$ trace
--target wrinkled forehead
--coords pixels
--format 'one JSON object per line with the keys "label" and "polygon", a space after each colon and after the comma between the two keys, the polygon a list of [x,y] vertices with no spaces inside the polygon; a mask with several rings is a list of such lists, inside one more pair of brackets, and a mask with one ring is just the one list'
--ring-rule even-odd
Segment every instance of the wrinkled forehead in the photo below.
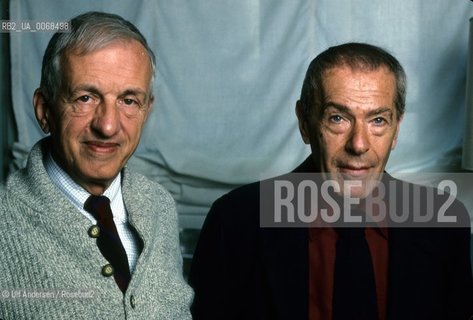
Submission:
{"label": "wrinkled forehead", "polygon": [[[135,67],[142,70],[142,75],[147,77],[147,86],[150,91],[153,78],[153,69],[152,62],[145,47],[139,42],[135,40],[125,39],[127,40],[116,40],[105,43],[99,46],[85,47],[76,46],[65,51],[61,57],[61,76],[63,89],[67,89],[68,82],[73,74],[75,75],[83,70],[82,68],[72,67],[77,60],[87,61],[87,57],[92,59],[88,61],[94,64],[94,60],[101,60],[105,55],[109,55],[114,53],[125,52],[123,64],[124,66],[129,65],[133,61],[138,61]],[[110,72],[114,72],[116,70],[110,70]],[[147,69],[144,68],[146,64]],[[90,58],[96,56],[96,58]]]}
{"label": "wrinkled forehead", "polygon": [[322,75],[321,82],[322,89],[321,91],[323,100],[325,100],[327,93],[335,88],[341,90],[349,88],[357,88],[361,90],[373,91],[373,95],[378,90],[382,90],[387,94],[392,97],[394,102],[397,87],[395,75],[389,68],[383,65],[375,68],[362,66],[356,67],[344,64],[342,65],[330,68],[324,71]]}
{"label": "wrinkled forehead", "polygon": [[321,115],[325,110],[328,103],[341,103],[343,100],[349,104],[366,103],[382,104],[382,107],[388,107],[395,110],[396,94],[396,82],[395,75],[387,68],[383,66],[376,68],[354,68],[344,65],[328,69],[323,74],[321,84],[321,89],[315,97],[315,104],[318,110],[318,115]]}
{"label": "wrinkled forehead", "polygon": [[65,61],[68,57],[72,55],[81,56],[92,54],[103,49],[116,46],[133,47],[132,49],[139,48],[136,53],[148,59],[151,68],[153,63],[151,57],[146,49],[141,42],[131,38],[118,38],[116,39],[107,40],[92,42],[79,42],[75,44],[71,47],[65,49],[61,56],[61,60]]}

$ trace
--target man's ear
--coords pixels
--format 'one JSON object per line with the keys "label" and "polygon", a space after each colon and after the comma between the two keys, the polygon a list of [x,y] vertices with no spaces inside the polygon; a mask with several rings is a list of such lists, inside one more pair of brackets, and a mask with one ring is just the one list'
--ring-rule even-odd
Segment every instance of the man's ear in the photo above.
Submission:
{"label": "man's ear", "polygon": [[299,99],[296,104],[296,108],[295,109],[298,120],[299,129],[301,134],[301,136],[305,144],[310,144],[310,139],[309,126],[307,122],[307,118],[305,113],[303,109],[303,105]]}
{"label": "man's ear", "polygon": [[144,121],[146,122],[147,119],[153,108],[153,103],[154,105],[155,98],[154,94],[150,94],[150,97],[148,99],[148,108],[147,108]]}
{"label": "man's ear", "polygon": [[50,117],[49,113],[50,111],[47,103],[43,93],[42,92],[39,88],[35,90],[33,98],[33,104],[36,118],[38,123],[42,130],[46,134],[50,132]]}

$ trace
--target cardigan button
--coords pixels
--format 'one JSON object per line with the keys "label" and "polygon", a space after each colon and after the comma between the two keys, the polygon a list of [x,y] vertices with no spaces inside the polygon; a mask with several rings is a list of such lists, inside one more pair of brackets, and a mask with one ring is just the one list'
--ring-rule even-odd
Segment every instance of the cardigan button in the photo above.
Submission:
{"label": "cardigan button", "polygon": [[114,270],[112,266],[113,265],[107,264],[103,266],[101,272],[103,276],[108,277],[112,276],[114,272]]}
{"label": "cardigan button", "polygon": [[96,225],[91,226],[88,230],[88,235],[92,238],[98,238],[100,234],[100,228]]}
{"label": "cardigan button", "polygon": [[131,295],[130,298],[130,304],[133,309],[135,309],[136,305],[136,300],[134,295]]}

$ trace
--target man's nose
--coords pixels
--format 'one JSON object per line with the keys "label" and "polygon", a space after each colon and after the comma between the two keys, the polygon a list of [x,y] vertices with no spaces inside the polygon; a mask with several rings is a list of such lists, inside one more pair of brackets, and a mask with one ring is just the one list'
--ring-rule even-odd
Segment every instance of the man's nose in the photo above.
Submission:
{"label": "man's nose", "polygon": [[120,116],[119,111],[114,100],[112,99],[104,99],[95,111],[94,117],[91,124],[93,131],[105,138],[114,136],[118,132],[119,132],[121,127],[120,120]]}
{"label": "man's nose", "polygon": [[363,122],[356,121],[353,126],[350,132],[350,135],[346,144],[346,149],[350,154],[360,155],[368,151],[370,147],[370,144],[368,130]]}

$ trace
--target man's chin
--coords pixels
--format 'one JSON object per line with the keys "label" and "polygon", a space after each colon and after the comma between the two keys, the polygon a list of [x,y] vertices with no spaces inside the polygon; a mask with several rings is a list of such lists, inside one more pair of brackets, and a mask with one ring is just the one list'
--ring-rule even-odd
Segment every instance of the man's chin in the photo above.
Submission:
{"label": "man's chin", "polygon": [[345,198],[358,198],[362,199],[368,197],[379,184],[379,179],[371,177],[366,179],[357,179],[353,178],[349,179],[342,179],[338,180],[340,185],[340,190],[339,195]]}

